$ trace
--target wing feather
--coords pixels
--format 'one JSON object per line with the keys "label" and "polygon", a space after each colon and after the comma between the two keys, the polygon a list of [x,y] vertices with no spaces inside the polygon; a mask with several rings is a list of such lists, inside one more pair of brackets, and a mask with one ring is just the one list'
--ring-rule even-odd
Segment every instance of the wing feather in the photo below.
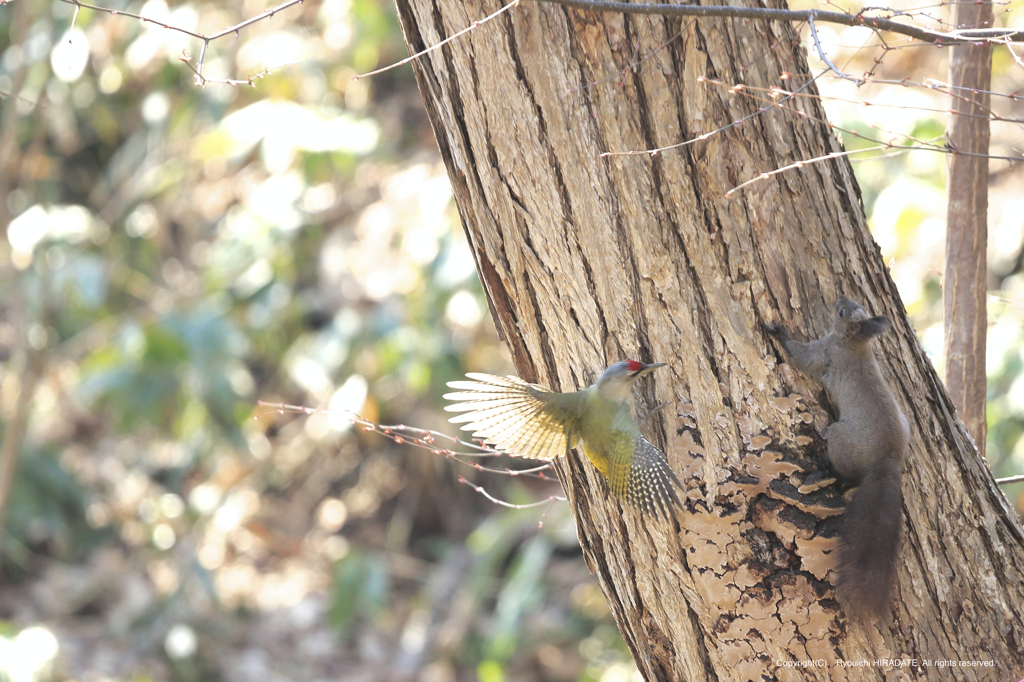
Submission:
{"label": "wing feather", "polygon": [[511,454],[529,458],[552,459],[566,452],[568,443],[575,447],[578,437],[579,410],[574,410],[571,398],[577,394],[560,394],[511,376],[504,377],[475,373],[466,376],[473,381],[451,381],[448,386],[458,390],[443,397],[454,402],[445,407],[445,411],[462,413],[449,419],[450,423],[463,424],[460,429],[474,432],[473,436]]}
{"label": "wing feather", "polygon": [[615,443],[607,452],[610,456],[608,476],[609,485],[613,494],[620,498],[626,498],[633,460],[632,453],[634,446],[634,439],[631,433],[620,431],[612,431],[612,437]]}

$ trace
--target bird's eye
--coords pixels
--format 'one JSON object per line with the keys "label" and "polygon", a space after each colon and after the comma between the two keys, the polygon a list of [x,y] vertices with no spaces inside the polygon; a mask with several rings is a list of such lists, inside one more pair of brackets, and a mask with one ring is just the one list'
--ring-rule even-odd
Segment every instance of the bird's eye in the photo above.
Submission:
{"label": "bird's eye", "polygon": [[840,309],[838,312],[838,316],[841,318],[845,319],[846,315],[845,316],[846,311],[844,309]]}

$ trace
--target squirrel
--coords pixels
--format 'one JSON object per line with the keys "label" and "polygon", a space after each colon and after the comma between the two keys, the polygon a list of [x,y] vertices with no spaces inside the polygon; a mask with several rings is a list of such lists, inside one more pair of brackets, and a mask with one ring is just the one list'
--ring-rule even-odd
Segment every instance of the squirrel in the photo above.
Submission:
{"label": "squirrel", "polygon": [[837,596],[847,613],[861,619],[881,619],[889,613],[896,580],[896,565],[902,538],[902,470],[909,440],[909,426],[882,374],[871,348],[871,339],[892,328],[891,321],[885,316],[869,317],[863,307],[845,296],[840,296],[836,302],[833,330],[823,338],[805,343],[792,340],[785,328],[775,323],[765,326],[766,331],[781,343],[793,365],[823,386],[840,417],[825,430],[828,457],[834,469],[844,480],[858,486],[842,515],[837,560]]}

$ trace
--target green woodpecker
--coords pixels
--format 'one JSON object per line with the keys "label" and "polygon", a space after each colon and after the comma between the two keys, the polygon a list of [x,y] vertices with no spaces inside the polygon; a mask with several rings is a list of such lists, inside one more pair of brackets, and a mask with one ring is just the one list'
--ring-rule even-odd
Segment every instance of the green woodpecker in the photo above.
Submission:
{"label": "green woodpecker", "polygon": [[453,423],[469,422],[461,429],[474,431],[474,436],[508,453],[528,458],[551,460],[582,443],[583,452],[607,480],[613,494],[644,512],[666,517],[681,505],[674,486],[683,488],[660,450],[644,438],[634,418],[633,384],[640,377],[665,364],[659,363],[646,364],[629,360],[609,366],[594,384],[585,389],[570,393],[558,393],[515,377],[500,377],[484,374],[467,374],[472,381],[452,381],[447,385],[461,391],[443,396],[456,403],[445,407],[447,411],[466,413],[449,419]]}

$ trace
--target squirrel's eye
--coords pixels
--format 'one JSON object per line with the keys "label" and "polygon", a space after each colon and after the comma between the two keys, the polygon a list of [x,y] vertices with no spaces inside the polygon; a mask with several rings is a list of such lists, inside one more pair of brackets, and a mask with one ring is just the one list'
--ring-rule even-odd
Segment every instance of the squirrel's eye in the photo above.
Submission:
{"label": "squirrel's eye", "polygon": [[839,317],[841,318],[845,318],[845,310],[840,310],[838,313]]}

